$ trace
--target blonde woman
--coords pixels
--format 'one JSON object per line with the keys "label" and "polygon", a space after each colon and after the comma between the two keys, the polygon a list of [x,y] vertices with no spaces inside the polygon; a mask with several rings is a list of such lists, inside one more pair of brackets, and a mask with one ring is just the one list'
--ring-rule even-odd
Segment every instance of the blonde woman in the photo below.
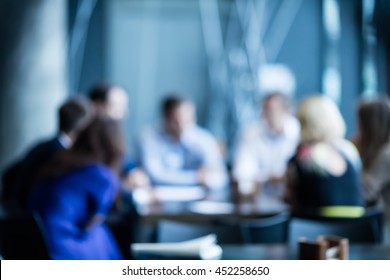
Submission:
{"label": "blonde woman", "polygon": [[293,212],[302,215],[311,214],[336,217],[358,217],[364,213],[363,200],[359,178],[360,160],[358,152],[351,143],[344,139],[346,129],[344,121],[335,103],[325,96],[316,95],[306,98],[300,105],[298,111],[298,118],[301,124],[300,143],[294,156],[290,161],[287,173],[288,184],[285,199],[292,204]]}

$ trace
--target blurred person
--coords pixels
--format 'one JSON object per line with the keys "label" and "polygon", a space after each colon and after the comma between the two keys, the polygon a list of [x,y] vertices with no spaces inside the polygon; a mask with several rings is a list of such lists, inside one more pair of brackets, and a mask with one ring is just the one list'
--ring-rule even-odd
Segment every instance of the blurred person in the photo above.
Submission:
{"label": "blurred person", "polygon": [[43,222],[50,255],[52,259],[89,259],[94,260],[123,259],[119,249],[111,233],[104,223],[104,218],[115,201],[119,188],[119,176],[124,147],[124,142],[118,123],[108,118],[98,117],[91,122],[80,134],[71,148],[56,155],[45,167],[31,195],[28,206],[30,212],[39,214]]}
{"label": "blurred person", "polygon": [[316,95],[307,98],[299,105],[298,118],[301,124],[300,143],[293,158],[289,162],[287,176],[288,183],[284,199],[292,205],[293,213],[300,215],[312,215],[343,217],[358,217],[364,213],[364,205],[360,182],[358,165],[359,155],[353,144],[343,138],[346,130],[344,121],[335,103],[325,96]]}
{"label": "blurred person", "polygon": [[58,115],[58,133],[54,138],[41,142],[36,145],[21,159],[6,171],[3,178],[3,199],[7,205],[9,211],[13,211],[24,212],[30,192],[37,175],[50,158],[60,151],[70,148],[76,139],[79,133],[88,123],[92,117],[92,111],[89,101],[79,97],[67,101],[59,108]]}
{"label": "blurred person", "polygon": [[[125,154],[122,159],[120,178],[120,192],[118,201],[112,208],[107,216],[106,221],[117,241],[123,255],[125,259],[132,259],[133,257],[129,249],[131,243],[133,243],[139,228],[139,214],[137,210],[133,196],[133,190],[137,188],[145,188],[150,187],[150,181],[147,175],[131,156]],[[117,85],[105,83],[99,83],[92,87],[88,94],[94,108],[96,115],[101,116],[108,116],[120,124],[124,120],[128,113],[128,105],[129,101],[128,94],[125,89]]]}
{"label": "blurred person", "polygon": [[243,194],[250,194],[259,190],[261,185],[271,183],[269,184],[277,185],[284,182],[284,176],[288,161],[294,153],[299,140],[299,122],[291,113],[291,106],[289,97],[282,93],[276,92],[267,95],[263,100],[262,105],[262,116],[260,120],[248,126],[241,135],[235,156],[233,170],[233,176],[238,185],[238,190]]}
{"label": "blurred person", "polygon": [[122,121],[127,114],[128,110],[128,96],[126,91],[122,87],[101,83],[96,85],[91,89],[89,93],[89,97],[94,107],[95,111],[97,115],[105,115],[115,120]]}
{"label": "blurred person", "polygon": [[[89,97],[93,105],[96,114],[102,116],[107,116],[119,122],[123,121],[128,113],[128,101],[129,103],[128,95],[125,89],[119,86],[105,83],[100,83],[91,88],[89,93]],[[128,188],[133,188],[149,186],[150,182],[145,172],[140,168],[139,168],[134,160],[128,157],[124,157],[123,166],[123,170],[122,170],[124,182]]]}
{"label": "blurred person", "polygon": [[[380,99],[362,102],[359,107],[357,112],[358,126],[358,134],[354,142],[360,154],[362,161],[364,190],[366,199],[369,204],[374,204],[379,200],[381,191],[387,184],[386,182],[390,183],[390,178],[386,168],[389,167],[390,159],[390,102],[388,98],[380,98]],[[385,161],[389,159],[389,163]]]}
{"label": "blurred person", "polygon": [[283,64],[277,63],[273,63],[269,64],[263,64],[258,68],[257,75],[259,90],[260,92],[265,93],[279,92],[291,98],[293,97],[296,90],[296,79],[294,74],[288,66]]}
{"label": "blurred person", "polygon": [[384,205],[385,213],[385,242],[390,244],[390,152],[390,101],[388,97],[382,97],[374,100],[363,102],[359,106],[357,115],[358,123],[358,133],[355,142],[361,156],[363,169],[362,175],[363,189],[366,201],[368,205]]}
{"label": "blurred person", "polygon": [[166,97],[163,102],[161,110],[162,116],[162,124],[158,128],[147,131],[142,135],[141,142],[141,161],[143,166],[150,177],[153,185],[202,185],[211,189],[221,189],[227,185],[227,176],[222,156],[217,142],[213,135],[197,125],[195,118],[195,108],[193,103],[176,95]]}

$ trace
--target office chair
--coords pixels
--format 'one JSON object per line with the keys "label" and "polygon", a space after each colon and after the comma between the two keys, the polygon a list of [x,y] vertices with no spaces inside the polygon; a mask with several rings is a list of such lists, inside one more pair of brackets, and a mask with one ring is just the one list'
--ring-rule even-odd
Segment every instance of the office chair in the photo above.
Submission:
{"label": "office chair", "polygon": [[241,223],[242,232],[244,237],[244,242],[247,243],[287,243],[288,237],[289,222],[290,216],[288,213],[281,213],[269,217],[247,220],[243,220]]}
{"label": "office chair", "polygon": [[16,216],[0,217],[0,254],[4,259],[15,260],[46,260],[50,259],[40,218],[36,215],[26,215],[22,216]]}
{"label": "office chair", "polygon": [[203,236],[212,233],[217,235],[218,244],[239,244],[262,243],[287,243],[288,232],[289,214],[285,213],[281,213],[276,215],[268,217],[256,219],[229,220],[225,219],[217,219],[205,224],[170,221],[166,220],[159,223],[157,233],[157,242],[179,242]]}
{"label": "office chair", "polygon": [[363,216],[356,218],[333,218],[309,216],[293,216],[290,221],[289,228],[289,244],[296,245],[300,237],[305,237],[314,241],[319,235],[334,235],[348,238],[350,243],[376,243],[378,244],[382,242],[382,220],[383,210],[376,207],[367,208]]}
{"label": "office chair", "polygon": [[210,234],[216,234],[218,244],[239,244],[244,242],[241,228],[238,224],[225,221],[218,220],[207,223],[203,223],[181,222],[169,220],[163,220],[158,223],[157,230],[157,242],[178,242],[185,241],[204,236]]}

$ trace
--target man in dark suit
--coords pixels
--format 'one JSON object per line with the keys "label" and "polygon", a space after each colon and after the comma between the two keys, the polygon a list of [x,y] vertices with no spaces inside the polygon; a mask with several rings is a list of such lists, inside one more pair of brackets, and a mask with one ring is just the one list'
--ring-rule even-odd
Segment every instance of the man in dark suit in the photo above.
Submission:
{"label": "man in dark suit", "polygon": [[92,114],[90,103],[82,98],[74,98],[64,103],[60,108],[58,113],[59,127],[58,133],[54,138],[41,142],[36,145],[22,158],[5,171],[3,178],[3,194],[2,198],[8,212],[18,212],[23,213],[27,205],[28,199],[35,182],[36,178],[39,174],[43,166],[59,151],[69,148],[76,138],[78,134],[87,124],[91,118]]}

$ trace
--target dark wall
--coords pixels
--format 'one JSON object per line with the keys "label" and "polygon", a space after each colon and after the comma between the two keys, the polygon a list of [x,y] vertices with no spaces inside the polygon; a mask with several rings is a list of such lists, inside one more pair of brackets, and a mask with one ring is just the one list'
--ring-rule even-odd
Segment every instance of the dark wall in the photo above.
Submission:
{"label": "dark wall", "polygon": [[390,93],[390,72],[387,70],[390,69],[390,56],[388,55],[390,52],[390,1],[386,0],[377,0],[377,5],[375,15],[377,29],[379,49],[379,79],[380,77],[379,86],[380,86],[379,90],[388,94]]}
{"label": "dark wall", "polygon": [[321,91],[321,73],[323,61],[322,54],[322,31],[321,20],[322,16],[321,1],[317,1],[305,0],[300,9],[295,19],[287,36],[284,46],[282,47],[278,62],[287,64],[295,74],[297,82],[297,86],[296,95],[298,100],[309,93],[317,92]]}
{"label": "dark wall", "polygon": [[[26,22],[31,21],[31,16],[28,11],[36,8],[40,1],[29,1],[24,5],[22,7],[18,1],[12,1],[9,0],[5,1],[0,1],[0,71],[0,85],[9,82],[6,73],[10,73],[12,70],[12,61],[16,59],[13,50],[20,44]],[[13,20],[16,18],[20,19],[17,21]]]}
{"label": "dark wall", "polygon": [[347,135],[352,137],[356,130],[355,112],[357,100],[361,92],[362,87],[361,80],[361,57],[360,53],[361,49],[361,39],[360,34],[361,30],[360,25],[360,15],[361,11],[358,2],[360,1],[350,0],[344,0],[340,2],[341,23],[342,27],[341,29],[340,48],[339,52],[340,56],[340,69],[342,80],[342,97],[340,107],[347,124]]}
{"label": "dark wall", "polygon": [[64,1],[37,0],[25,1],[3,0],[0,4],[0,147],[0,171],[25,152],[27,148],[40,139],[53,136],[57,129],[56,109],[67,96],[66,69],[66,6]]}

